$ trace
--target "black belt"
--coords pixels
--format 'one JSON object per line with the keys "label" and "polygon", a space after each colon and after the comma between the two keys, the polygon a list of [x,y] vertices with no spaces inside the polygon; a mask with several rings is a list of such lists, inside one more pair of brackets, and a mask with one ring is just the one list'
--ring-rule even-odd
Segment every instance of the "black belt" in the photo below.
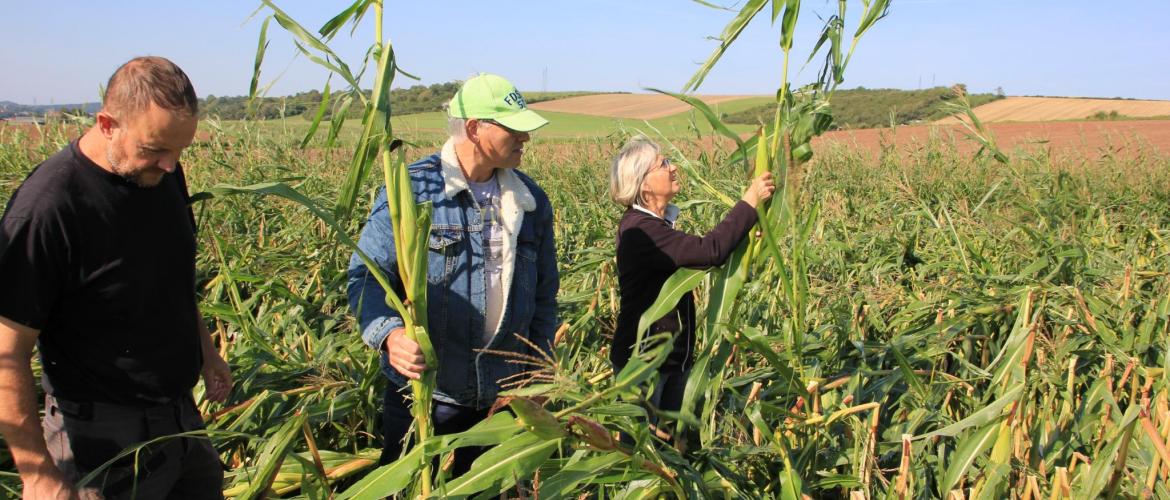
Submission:
{"label": "black belt", "polygon": [[82,420],[99,420],[144,417],[162,418],[175,416],[186,400],[182,399],[176,399],[168,402],[146,407],[100,402],[76,402],[52,397],[56,407],[68,416]]}

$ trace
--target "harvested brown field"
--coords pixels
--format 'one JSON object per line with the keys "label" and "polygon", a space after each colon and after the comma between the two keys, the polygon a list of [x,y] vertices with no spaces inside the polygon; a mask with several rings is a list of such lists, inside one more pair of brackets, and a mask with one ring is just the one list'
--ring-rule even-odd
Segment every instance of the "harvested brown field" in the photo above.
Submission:
{"label": "harvested brown field", "polygon": [[[1083,120],[1097,113],[1109,113],[1114,111],[1123,116],[1141,118],[1170,116],[1170,101],[1075,98],[1029,97],[1008,97],[975,108],[977,116],[984,122],[1029,122],[1067,120]],[[956,123],[956,118],[948,117],[934,123]]]}
{"label": "harvested brown field", "polygon": [[[1130,156],[1155,151],[1165,154],[1170,153],[1170,120],[1039,122],[1031,123],[992,123],[987,125],[1002,150],[1009,153],[1020,150],[1033,152],[1043,150],[1055,155],[1082,155],[1086,158],[1099,158],[1105,156]],[[901,126],[895,129],[860,129],[829,132],[817,139],[819,144],[834,143],[875,153],[881,151],[883,145],[895,147],[899,153],[909,154],[927,147],[932,141],[953,142],[963,153],[977,150],[978,144],[966,137],[964,128],[957,125]]]}
{"label": "harvested brown field", "polygon": [[[531,108],[536,110],[621,118],[640,119],[657,119],[691,110],[690,106],[670,96],[658,94],[597,94],[542,102],[530,105]],[[716,104],[754,96],[732,95],[696,96],[707,104]]]}

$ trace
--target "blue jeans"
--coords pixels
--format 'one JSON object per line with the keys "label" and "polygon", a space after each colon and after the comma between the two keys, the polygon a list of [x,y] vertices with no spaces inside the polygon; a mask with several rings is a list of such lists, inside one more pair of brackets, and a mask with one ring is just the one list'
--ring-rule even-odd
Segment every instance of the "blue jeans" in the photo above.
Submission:
{"label": "blue jeans", "polygon": [[[380,466],[391,463],[401,456],[403,449],[403,441],[410,429],[413,419],[405,394],[392,384],[388,384],[384,394],[383,421],[383,451],[379,461]],[[487,417],[488,411],[438,401],[434,401],[432,409],[432,423],[436,435],[459,433],[467,430]],[[457,477],[470,470],[472,462],[486,451],[486,447],[466,447],[455,450],[455,458],[452,470],[452,477]]]}

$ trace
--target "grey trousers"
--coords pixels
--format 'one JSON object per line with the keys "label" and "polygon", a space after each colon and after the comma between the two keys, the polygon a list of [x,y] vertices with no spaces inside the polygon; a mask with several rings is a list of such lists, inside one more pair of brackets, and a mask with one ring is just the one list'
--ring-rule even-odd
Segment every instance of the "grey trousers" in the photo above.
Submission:
{"label": "grey trousers", "polygon": [[156,438],[204,428],[204,423],[192,399],[188,397],[168,404],[146,409],[100,403],[76,403],[60,400],[47,395],[43,423],[44,435],[49,452],[57,466],[67,478],[75,484],[97,469],[97,474],[78,491],[82,498],[139,499],[222,499],[224,472],[218,454],[206,437],[167,438],[143,447],[102,468],[109,461],[125,450]]}

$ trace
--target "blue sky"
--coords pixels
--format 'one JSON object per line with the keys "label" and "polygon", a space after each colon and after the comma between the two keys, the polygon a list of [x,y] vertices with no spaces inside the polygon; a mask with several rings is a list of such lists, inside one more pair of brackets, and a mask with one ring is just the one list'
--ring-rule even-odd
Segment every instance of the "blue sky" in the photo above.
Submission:
{"label": "blue sky", "polygon": [[[1001,86],[1008,95],[1055,95],[1170,99],[1170,31],[1163,25],[1170,16],[1170,2],[1159,0],[1108,2],[1045,0],[1025,1],[893,0],[892,12],[861,40],[843,86],[889,87],[908,89],[964,82],[974,91],[991,91]],[[634,91],[650,86],[678,91],[716,45],[706,37],[717,35],[734,14],[684,0],[496,1],[389,1],[385,32],[393,42],[402,68],[420,77],[425,84],[462,79],[482,70],[503,74],[524,90],[601,90]],[[111,2],[6,2],[0,9],[7,22],[0,32],[0,99],[24,103],[69,103],[97,100],[98,88],[118,64],[133,56],[148,54],[170,57],[189,73],[200,96],[246,94],[263,13],[249,20],[259,2],[216,0],[189,2],[124,0]],[[708,94],[767,94],[775,91],[780,74],[778,30],[761,17],[731,48],[699,91]],[[323,86],[326,72],[302,57],[295,57],[291,39],[273,22],[262,82],[280,76],[269,95],[282,95]],[[836,11],[836,2],[805,0],[796,37],[794,72],[799,69],[825,18]],[[349,1],[276,1],[278,6],[313,30],[346,6]],[[341,34],[332,45],[351,65],[357,65],[373,37],[372,14],[352,38]],[[861,3],[850,0],[849,26],[854,27]],[[816,62],[795,76],[799,83],[813,78]],[[399,76],[397,87],[417,83]]]}

